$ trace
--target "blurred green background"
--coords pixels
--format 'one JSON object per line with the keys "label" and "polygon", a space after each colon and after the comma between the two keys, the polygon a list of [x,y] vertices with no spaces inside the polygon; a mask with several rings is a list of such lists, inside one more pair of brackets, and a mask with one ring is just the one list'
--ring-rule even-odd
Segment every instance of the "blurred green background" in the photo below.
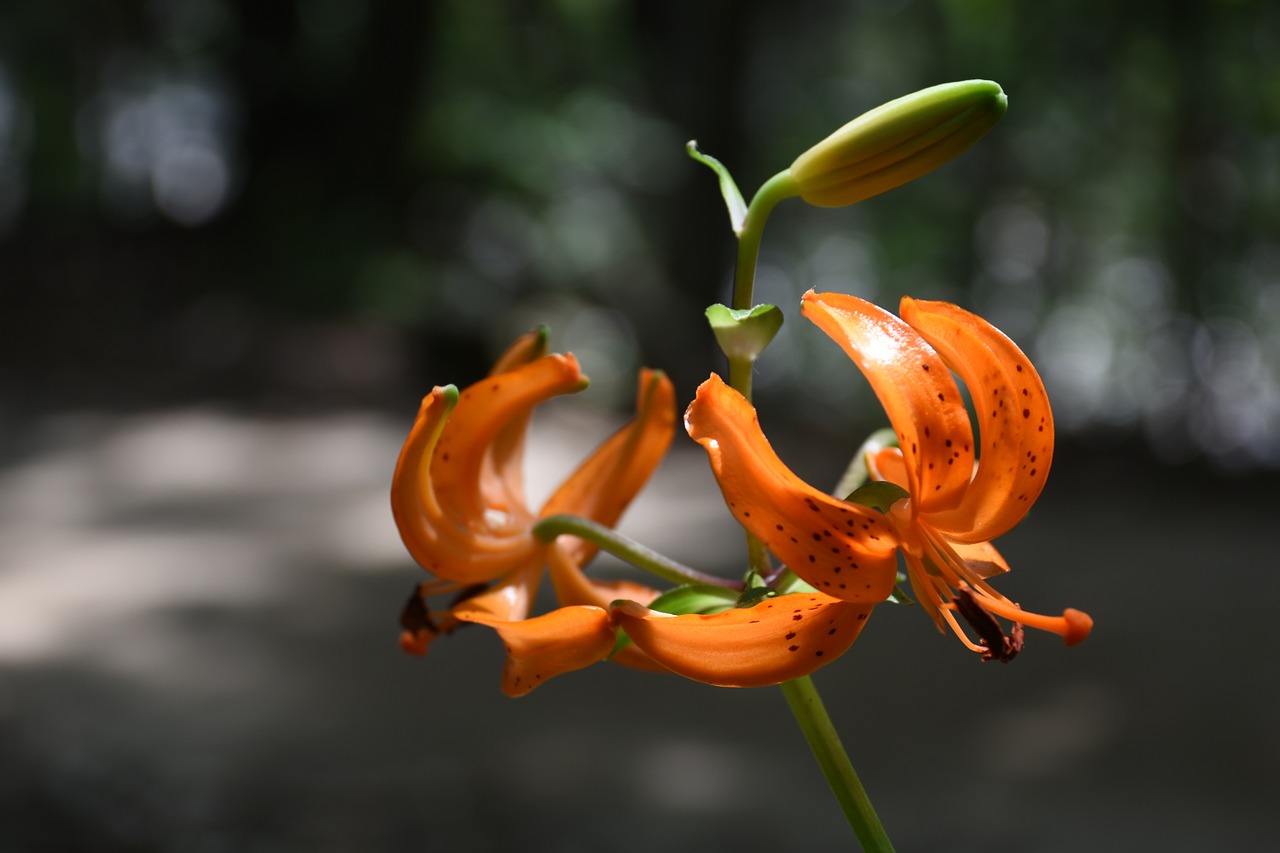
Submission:
{"label": "blurred green background", "polygon": [[[837,348],[798,318],[798,296],[807,289],[850,291],[892,306],[901,294],[957,301],[992,319],[1029,351],[1050,388],[1062,442],[1043,507],[1007,546],[1030,607],[1082,606],[1099,618],[1099,633],[1082,649],[980,670],[907,612],[900,638],[860,642],[830,703],[892,831],[908,850],[1245,849],[1276,829],[1277,699],[1269,605],[1280,591],[1269,567],[1280,444],[1280,5],[1253,0],[1169,4],[991,0],[739,3],[317,0],[16,3],[0,5],[0,489],[8,545],[0,545],[1,850],[621,849],[844,844],[840,818],[797,739],[776,746],[761,730],[792,736],[780,699],[596,669],[514,704],[498,696],[493,648],[469,637],[421,662],[394,658],[394,613],[415,575],[382,514],[390,465],[422,393],[437,382],[469,383],[517,332],[548,322],[554,346],[581,357],[593,387],[542,435],[576,451],[629,406],[638,365],[660,366],[675,378],[681,405],[719,361],[701,310],[727,297],[734,245],[712,175],[684,154],[687,138],[728,165],[746,193],[862,110],[927,85],[982,76],[1003,84],[1010,110],[989,137],[934,175],[848,210],[779,206],[765,235],[757,297],[780,304],[790,319],[757,371],[761,412],[789,462],[819,485],[835,479],[859,437],[882,424],[878,406]],[[690,559],[734,561],[707,528],[678,531],[670,518],[642,527]],[[335,545],[317,531],[348,508],[352,534]],[[681,495],[685,469],[672,462],[666,493]],[[734,786],[753,771],[753,750],[770,775]],[[173,583],[169,570],[221,580]],[[874,738],[858,729],[876,704]]]}

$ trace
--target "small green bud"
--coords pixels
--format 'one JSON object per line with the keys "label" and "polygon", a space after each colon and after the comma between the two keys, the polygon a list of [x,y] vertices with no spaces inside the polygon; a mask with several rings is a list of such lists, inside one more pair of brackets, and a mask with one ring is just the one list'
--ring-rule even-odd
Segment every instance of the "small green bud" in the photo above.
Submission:
{"label": "small green bud", "polygon": [[897,187],[948,163],[974,143],[996,124],[1007,108],[1007,99],[998,83],[982,80],[971,80],[938,85],[898,98],[859,116],[798,157],[788,169],[803,199],[813,205],[827,207],[848,206]]}

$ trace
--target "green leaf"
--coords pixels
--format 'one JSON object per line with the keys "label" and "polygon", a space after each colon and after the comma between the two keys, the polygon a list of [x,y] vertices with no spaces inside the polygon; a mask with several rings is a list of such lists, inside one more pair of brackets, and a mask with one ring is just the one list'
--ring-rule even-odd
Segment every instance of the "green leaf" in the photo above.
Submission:
{"label": "green leaf", "polygon": [[899,500],[909,497],[909,493],[901,487],[888,481],[875,481],[866,483],[847,496],[844,500],[873,508],[884,514]]}
{"label": "green leaf", "polygon": [[895,586],[893,592],[887,597],[886,601],[890,603],[908,606],[914,606],[916,603],[906,592],[904,588],[905,579],[901,573],[898,574],[899,581]]}
{"label": "green leaf", "polygon": [[714,157],[704,154],[698,149],[696,140],[689,140],[686,145],[686,150],[692,158],[712,169],[718,176],[720,189],[727,208],[733,232],[736,236],[742,235],[747,214],[747,206],[741,193],[726,167]]}
{"label": "green leaf", "polygon": [[783,314],[777,306],[768,304],[757,305],[749,309],[733,309],[718,303],[708,307],[705,313],[709,323],[722,350],[729,359],[743,359],[754,361],[773,339],[783,323]]}
{"label": "green leaf", "polygon": [[781,573],[775,582],[774,586],[780,594],[787,594],[805,592],[817,592],[818,590],[813,586],[788,569]]}
{"label": "green leaf", "polygon": [[734,607],[741,608],[749,608],[754,606],[764,599],[778,595],[778,591],[772,587],[766,586],[756,586],[748,589],[741,593],[736,602]]}
{"label": "green leaf", "polygon": [[[678,615],[694,613],[699,614],[707,614],[719,612],[733,608],[738,600],[738,591],[711,584],[690,583],[673,588],[656,597],[648,606],[652,610]],[[617,654],[632,642],[626,632],[619,629],[611,657]]]}
{"label": "green leaf", "polygon": [[647,605],[650,609],[673,614],[682,614],[697,613],[702,614],[719,612],[733,607],[738,598],[737,591],[724,587],[707,584],[692,583],[676,587],[662,594]]}

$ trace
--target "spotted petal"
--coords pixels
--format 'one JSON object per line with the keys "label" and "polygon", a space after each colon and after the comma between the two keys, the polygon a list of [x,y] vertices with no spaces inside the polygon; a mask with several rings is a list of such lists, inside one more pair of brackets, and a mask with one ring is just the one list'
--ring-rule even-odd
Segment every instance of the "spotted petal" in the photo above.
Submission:
{"label": "spotted petal", "polygon": [[802,481],[782,463],[761,431],[755,409],[737,392],[713,374],[699,389],[685,416],[686,431],[706,449],[715,476],[733,516],[794,572],[821,591],[848,601],[880,603],[892,592],[896,574],[896,541],[891,528],[877,510],[833,498]]}
{"label": "spotted petal", "polygon": [[750,687],[772,685],[807,675],[843,654],[857,638],[874,605],[854,604],[819,593],[797,593],[764,599],[751,608],[737,608],[710,615],[693,614],[673,615],[651,610],[634,602],[619,602],[610,610],[614,619],[638,647],[672,671],[695,680],[719,686]]}
{"label": "spotted petal", "polygon": [[959,503],[968,484],[974,456],[969,418],[957,388],[941,358],[923,338],[900,319],[869,302],[850,295],[808,291],[802,298],[802,313],[840,345],[867,378],[885,410],[898,437],[916,511],[925,512],[952,508]]}
{"label": "spotted petal", "polygon": [[904,296],[901,307],[901,316],[925,338],[968,386],[979,428],[981,453],[973,480],[959,506],[927,514],[928,523],[958,542],[988,541],[1012,529],[1023,517],[1044,487],[1053,452],[1054,437],[1053,420],[1046,391],[1035,369],[1016,344],[987,321],[950,303],[919,301]]}

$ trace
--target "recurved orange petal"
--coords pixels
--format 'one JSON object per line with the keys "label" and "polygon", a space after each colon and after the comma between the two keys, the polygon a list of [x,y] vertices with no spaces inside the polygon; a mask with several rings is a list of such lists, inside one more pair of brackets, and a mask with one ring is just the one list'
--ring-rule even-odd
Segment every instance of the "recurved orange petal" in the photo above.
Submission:
{"label": "recurved orange petal", "polygon": [[[452,386],[437,387],[423,399],[416,421],[401,451],[394,474],[391,492],[392,511],[403,542],[416,562],[438,576],[466,584],[488,581],[510,568],[520,557],[520,543],[487,536],[483,555],[471,547],[478,537],[458,526],[444,511],[438,502],[428,471],[442,430],[458,400],[458,390]],[[531,553],[535,542],[529,537],[524,547]]]}
{"label": "recurved orange petal", "polygon": [[710,615],[691,614],[675,615],[653,611],[634,602],[617,602],[611,610],[613,618],[639,648],[668,669],[686,677],[717,686],[750,687],[772,685],[807,675],[843,654],[857,638],[874,605],[849,603],[820,593],[797,593],[768,598],[749,608],[737,608]]}
{"label": "recurved orange petal", "polygon": [[[497,434],[483,460],[481,475],[482,500],[486,506],[522,506],[526,504],[524,488],[523,465],[524,441],[531,411],[509,421]],[[547,328],[543,326],[522,335],[499,357],[490,373],[490,377],[501,375],[544,356],[547,348]]]}
{"label": "recurved orange petal", "polygon": [[[541,517],[564,513],[584,517],[610,527],[615,526],[624,511],[656,470],[670,444],[675,429],[675,397],[672,382],[660,371],[645,369],[639,375],[635,418],[600,445],[558,489],[548,500],[540,512]],[[570,546],[577,551],[576,560],[583,565],[597,552],[595,547],[581,540],[569,539]]]}
{"label": "recurved orange petal", "polygon": [[552,354],[473,384],[461,393],[456,409],[441,432],[437,449],[429,463],[431,482],[442,508],[459,524],[471,526],[483,525],[499,531],[508,526],[527,527],[531,519],[525,506],[494,506],[484,504],[480,487],[482,467],[493,442],[506,426],[528,416],[534,407],[555,395],[580,391],[588,384],[575,358],[570,355]]}
{"label": "recurved orange petal", "polygon": [[953,379],[937,353],[921,336],[899,318],[869,302],[847,294],[808,292],[802,298],[802,313],[840,345],[867,378],[885,410],[897,435],[906,467],[914,508],[921,513],[953,508],[959,503],[969,482],[974,455],[969,417]]}
{"label": "recurved orange petal", "polygon": [[876,603],[884,600],[893,589],[896,572],[896,540],[891,527],[876,510],[834,499],[801,480],[782,463],[761,431],[755,409],[737,392],[713,374],[699,389],[685,416],[686,431],[706,449],[715,476],[733,516],[796,574],[820,590],[843,600]]}
{"label": "recurved orange petal", "polygon": [[929,512],[927,521],[955,541],[974,542],[988,541],[1012,529],[1023,517],[1044,487],[1052,456],[1054,440],[1053,419],[1045,389],[1035,369],[1016,344],[987,321],[950,303],[919,301],[903,297],[901,316],[925,338],[967,385],[974,405],[982,449],[974,479],[958,507]]}
{"label": "recurved orange petal", "polygon": [[615,630],[606,611],[598,607],[582,606],[568,606],[534,618],[517,621],[504,621],[469,612],[457,614],[459,619],[487,625],[497,631],[503,640],[507,655],[502,678],[502,692],[511,697],[523,696],[554,676],[580,669],[607,658],[615,646]]}

